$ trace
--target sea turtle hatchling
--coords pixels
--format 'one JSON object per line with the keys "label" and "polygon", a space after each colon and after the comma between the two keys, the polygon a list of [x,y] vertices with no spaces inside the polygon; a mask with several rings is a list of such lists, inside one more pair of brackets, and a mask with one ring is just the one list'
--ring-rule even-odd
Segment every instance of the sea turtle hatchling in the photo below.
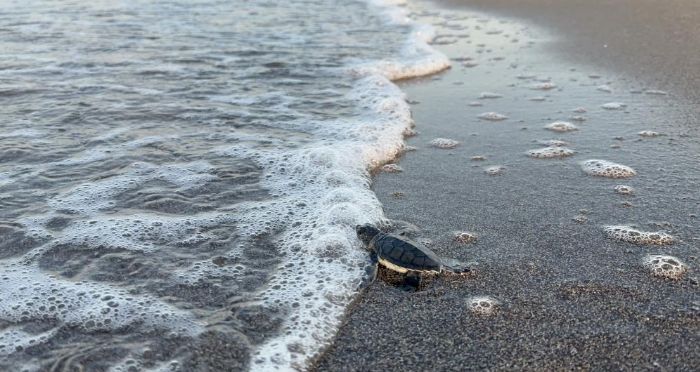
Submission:
{"label": "sea turtle hatchling", "polygon": [[469,268],[458,268],[447,265],[431,250],[417,243],[395,235],[385,233],[370,224],[356,226],[356,234],[370,252],[373,264],[369,277],[373,281],[377,274],[377,264],[395,272],[406,274],[406,283],[416,287],[420,285],[421,273],[442,274],[446,273],[463,274],[470,272]]}

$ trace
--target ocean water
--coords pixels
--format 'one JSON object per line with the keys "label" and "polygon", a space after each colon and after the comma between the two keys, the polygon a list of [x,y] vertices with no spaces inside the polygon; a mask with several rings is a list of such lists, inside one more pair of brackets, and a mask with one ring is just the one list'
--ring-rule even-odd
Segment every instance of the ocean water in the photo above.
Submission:
{"label": "ocean water", "polygon": [[0,252],[0,369],[17,371],[130,370],[265,370],[301,368],[329,341],[363,277],[367,258],[354,235],[354,225],[384,219],[381,206],[369,188],[369,171],[403,151],[403,134],[413,123],[404,95],[390,80],[428,74],[449,67],[448,58],[427,46],[432,30],[409,22],[398,2],[330,0],[250,1],[3,1],[0,16]]}

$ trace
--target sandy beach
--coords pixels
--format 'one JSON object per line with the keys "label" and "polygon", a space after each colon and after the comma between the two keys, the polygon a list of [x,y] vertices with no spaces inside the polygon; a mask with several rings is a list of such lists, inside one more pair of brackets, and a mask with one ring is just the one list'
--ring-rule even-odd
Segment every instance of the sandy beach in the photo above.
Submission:
{"label": "sandy beach", "polygon": [[[401,82],[411,101],[418,135],[406,141],[417,149],[396,160],[403,172],[377,174],[373,186],[389,219],[410,222],[419,232],[413,235],[440,255],[467,263],[475,269],[471,277],[434,279],[421,292],[406,291],[379,280],[370,285],[351,306],[335,341],[315,362],[316,371],[423,370],[697,370],[700,366],[700,297],[698,293],[697,255],[700,242],[700,191],[698,97],[698,3],[689,1],[452,1],[418,4],[413,16],[420,22],[432,22],[439,29],[435,47],[453,59],[453,68],[436,76]],[[608,225],[629,225],[641,231],[664,232],[675,238],[671,245],[635,244],[611,238],[604,230]],[[646,255],[672,255],[685,263],[689,271],[676,280],[653,276],[643,263]],[[592,159],[602,159],[633,167],[637,175],[623,180],[587,175],[580,163]],[[547,160],[527,155],[552,140],[564,141],[574,155]],[[484,296],[493,299],[497,311],[486,315],[471,311],[470,300]],[[570,121],[578,130],[558,133],[543,128],[556,121]],[[436,137],[460,141],[456,148],[442,149],[430,144]],[[456,232],[470,232],[477,237],[476,243],[462,244],[453,239]],[[478,118],[488,111],[508,117],[498,122]],[[614,190],[620,184],[636,190],[631,196]],[[501,167],[495,176],[487,173],[489,167]]]}

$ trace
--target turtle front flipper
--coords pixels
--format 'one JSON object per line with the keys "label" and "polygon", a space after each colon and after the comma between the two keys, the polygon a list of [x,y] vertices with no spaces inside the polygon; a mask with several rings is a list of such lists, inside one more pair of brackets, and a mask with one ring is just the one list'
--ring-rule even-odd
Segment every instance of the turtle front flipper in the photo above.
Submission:
{"label": "turtle front flipper", "polygon": [[365,275],[361,284],[359,288],[365,288],[369,286],[369,285],[376,280],[378,269],[378,265],[379,263],[377,255],[373,250],[370,255],[371,264],[366,267],[365,271]]}
{"label": "turtle front flipper", "polygon": [[405,274],[406,275],[404,283],[405,285],[416,289],[416,290],[420,288],[422,278],[420,272],[410,271]]}

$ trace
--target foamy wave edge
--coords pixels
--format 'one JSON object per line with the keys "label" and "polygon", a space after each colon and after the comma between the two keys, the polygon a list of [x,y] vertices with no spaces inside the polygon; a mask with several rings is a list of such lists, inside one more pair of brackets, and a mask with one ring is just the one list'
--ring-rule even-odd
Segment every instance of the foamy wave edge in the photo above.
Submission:
{"label": "foamy wave edge", "polygon": [[[327,181],[322,185],[310,186],[311,190],[326,187],[325,192],[315,193],[305,189],[304,194],[325,195],[307,202],[317,205],[310,206],[316,213],[314,227],[318,223],[316,238],[312,242],[305,241],[293,232],[285,232],[281,238],[283,254],[294,253],[305,260],[307,280],[289,284],[289,276],[299,274],[299,266],[288,271],[282,268],[274,275],[262,297],[267,305],[294,304],[287,316],[281,335],[269,340],[255,350],[250,365],[250,371],[281,371],[306,370],[310,364],[331,341],[338,329],[346,308],[357,293],[367,258],[355,236],[354,225],[364,223],[376,223],[384,219],[382,206],[369,188],[370,184],[369,170],[396,157],[404,148],[403,132],[414,124],[404,93],[391,81],[432,74],[450,67],[450,59],[427,44],[435,37],[433,27],[412,22],[401,5],[407,4],[405,0],[365,0],[370,7],[383,14],[389,24],[411,26],[411,31],[398,58],[359,63],[348,66],[345,73],[358,79],[349,95],[356,100],[358,107],[367,107],[367,115],[358,123],[344,123],[349,129],[341,141],[292,154],[296,162],[310,166],[313,174],[303,176],[300,182],[316,179]],[[292,186],[289,177],[270,176],[265,186],[275,189]],[[326,260],[329,253],[339,259]],[[333,134],[337,136],[336,128],[328,128]],[[288,157],[285,161],[278,159],[279,163],[288,164]],[[262,154],[246,154],[256,158]],[[311,279],[326,277],[325,281]],[[283,290],[270,290],[282,286]]]}

